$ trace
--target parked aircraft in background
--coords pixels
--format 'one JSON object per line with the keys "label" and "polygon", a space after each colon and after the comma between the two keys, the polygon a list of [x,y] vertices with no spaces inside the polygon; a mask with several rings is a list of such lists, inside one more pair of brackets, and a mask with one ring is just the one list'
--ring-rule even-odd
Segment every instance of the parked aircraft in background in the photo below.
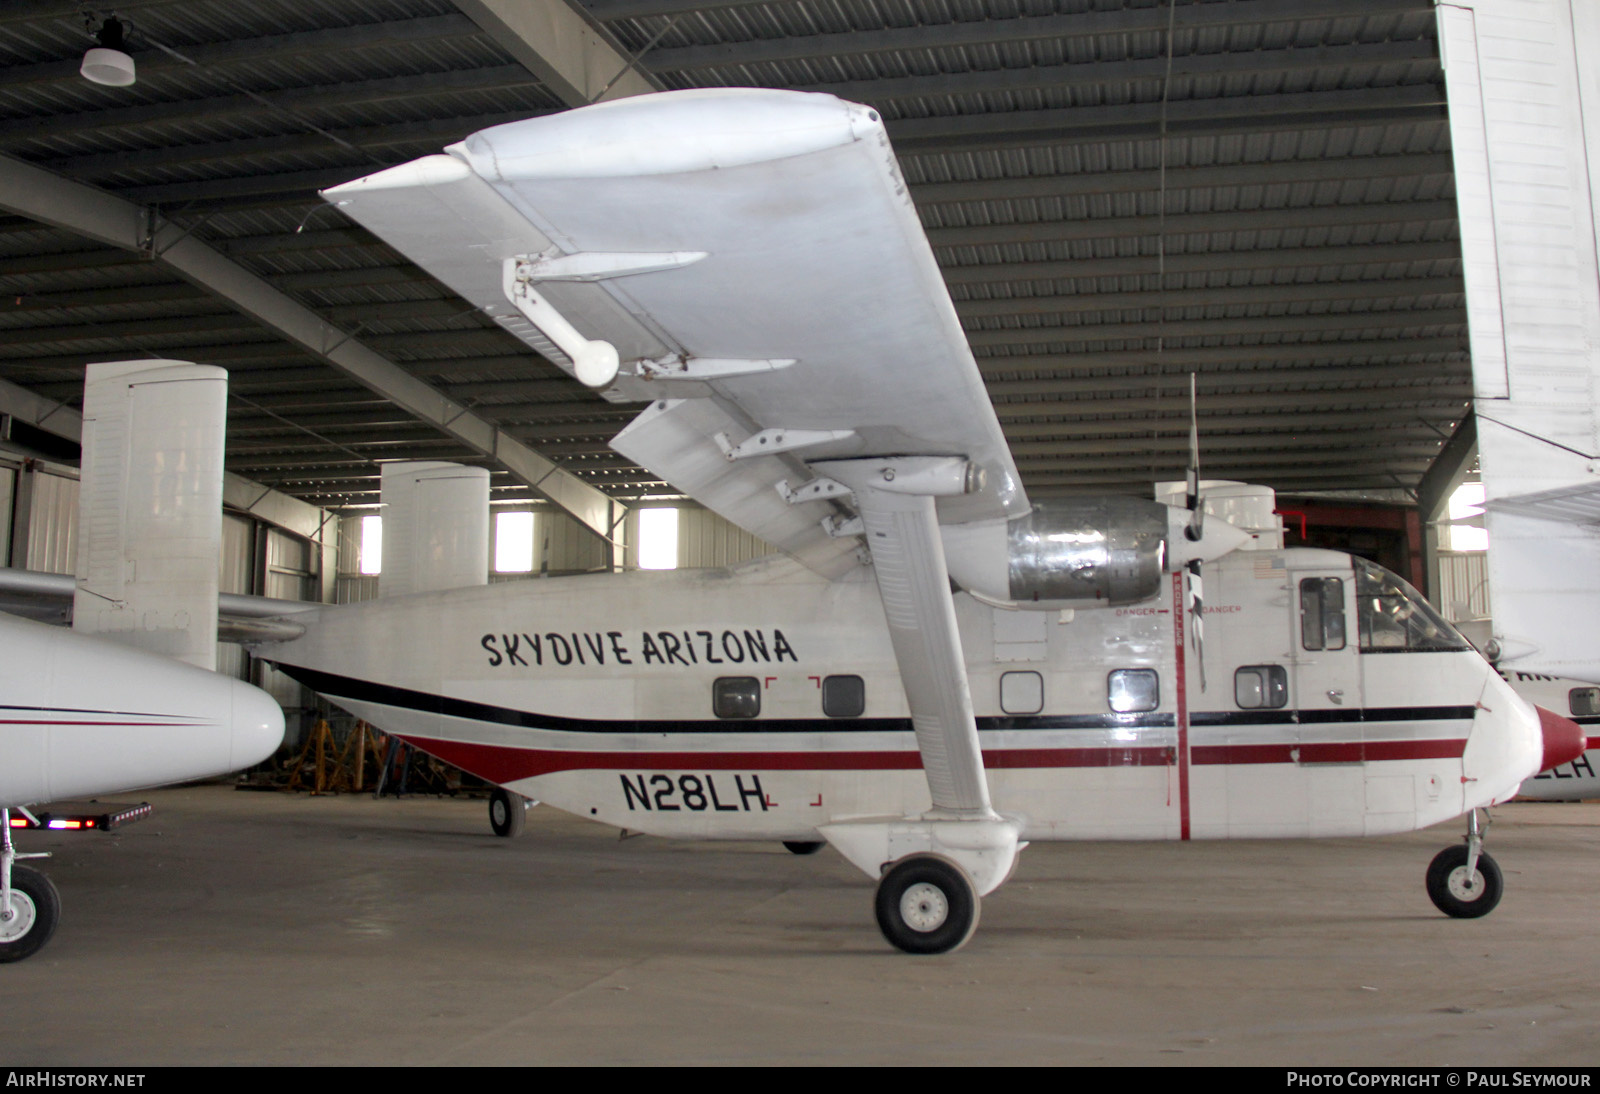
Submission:
{"label": "parked aircraft in background", "polygon": [[1587,733],[1586,749],[1581,755],[1544,771],[1524,782],[1518,794],[1520,798],[1536,800],[1571,801],[1600,797],[1600,708],[1600,688],[1586,682],[1502,668],[1500,673],[1522,697],[1542,708],[1565,713]]}
{"label": "parked aircraft in background", "polygon": [[251,766],[271,755],[283,738],[283,712],[268,694],[243,682],[107,640],[0,614],[0,719],[5,724],[0,743],[0,963],[24,959],[43,947],[55,929],[61,902],[45,874],[14,862],[35,856],[14,850],[11,833],[13,811],[39,803],[96,796],[214,776]]}
{"label": "parked aircraft in background", "polygon": [[0,962],[21,960],[45,946],[56,926],[60,900],[48,877],[15,861],[36,856],[14,850],[12,811],[43,802],[100,795],[219,775],[253,765],[271,755],[283,738],[283,712],[266,692],[210,671],[215,659],[225,377],[221,369],[165,360],[89,365],[86,389],[76,579],[12,573],[7,592],[77,597],[72,632],[0,614],[0,937]]}
{"label": "parked aircraft in background", "polygon": [[607,398],[651,402],[613,447],[788,555],[725,571],[587,576],[395,598],[298,615],[306,635],[258,652],[352,712],[477,775],[581,815],[666,837],[828,841],[878,883],[876,912],[886,938],[910,952],[942,952],[963,944],[976,926],[979,900],[1009,877],[1027,840],[1351,835],[1409,830],[1468,813],[1468,840],[1438,856],[1427,873],[1430,896],[1450,915],[1481,916],[1500,898],[1500,873],[1482,851],[1476,809],[1511,797],[1523,779],[1582,750],[1578,728],[1523,701],[1400,579],[1348,555],[1263,544],[1271,491],[1231,497],[1191,481],[1180,506],[1124,499],[1029,503],[876,112],[822,95],[726,89],[636,97],[488,130],[435,155],[327,191],[328,199]]}

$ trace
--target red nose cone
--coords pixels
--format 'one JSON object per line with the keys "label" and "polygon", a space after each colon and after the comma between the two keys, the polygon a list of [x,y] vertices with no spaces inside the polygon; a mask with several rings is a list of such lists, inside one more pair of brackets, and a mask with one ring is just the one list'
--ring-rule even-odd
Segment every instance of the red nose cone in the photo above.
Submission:
{"label": "red nose cone", "polygon": [[1543,744],[1542,770],[1547,770],[1576,759],[1586,750],[1586,738],[1584,732],[1576,723],[1541,707],[1536,707],[1540,718]]}

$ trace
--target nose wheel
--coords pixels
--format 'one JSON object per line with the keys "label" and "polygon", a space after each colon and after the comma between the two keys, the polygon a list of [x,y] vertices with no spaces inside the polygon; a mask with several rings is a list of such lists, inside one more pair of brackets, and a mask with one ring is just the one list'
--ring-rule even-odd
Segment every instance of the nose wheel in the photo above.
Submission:
{"label": "nose wheel", "polygon": [[10,811],[0,808],[0,963],[16,962],[31,956],[44,947],[54,933],[60,914],[60,899],[56,889],[47,876],[32,868],[15,864],[18,858],[47,857],[48,853],[23,854],[15,851],[10,838]]}
{"label": "nose wheel", "polygon": [[1482,850],[1483,838],[1477,811],[1473,809],[1468,818],[1468,831],[1463,845],[1447,848],[1439,853],[1431,862],[1426,875],[1426,886],[1429,897],[1442,912],[1454,918],[1478,918],[1489,914],[1499,903],[1503,890],[1503,876],[1496,862]]}

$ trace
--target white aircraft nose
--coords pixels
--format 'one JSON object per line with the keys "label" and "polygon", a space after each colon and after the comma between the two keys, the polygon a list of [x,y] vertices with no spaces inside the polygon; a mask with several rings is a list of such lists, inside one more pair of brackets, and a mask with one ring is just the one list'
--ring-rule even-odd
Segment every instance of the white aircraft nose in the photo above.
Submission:
{"label": "white aircraft nose", "polygon": [[269,757],[282,743],[285,727],[283,712],[277,702],[264,691],[241,681],[233,681],[231,685],[232,708],[230,770],[237,770],[251,766]]}

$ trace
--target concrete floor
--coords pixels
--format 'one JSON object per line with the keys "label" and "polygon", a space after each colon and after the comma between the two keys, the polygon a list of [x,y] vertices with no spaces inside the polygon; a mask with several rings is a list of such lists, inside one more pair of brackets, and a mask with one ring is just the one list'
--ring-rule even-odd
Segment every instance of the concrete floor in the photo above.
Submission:
{"label": "concrete floor", "polygon": [[890,950],[872,922],[870,883],[830,850],[802,859],[771,845],[695,845],[632,837],[539,807],[516,841],[489,835],[484,802],[245,794],[216,786],[153,792],[154,817],[113,834],[24,834],[24,850],[55,849],[45,866],[63,895],[64,919],[52,943],[32,960],[1,968],[0,1065],[317,1064],[1219,1064],[1594,1065],[1600,1062],[1600,945],[1596,945],[1600,805],[1519,804],[1498,809],[1489,844],[1506,873],[1507,896],[1485,920],[1455,922],[1437,914],[1421,889],[1424,868],[1457,828],[1370,840],[1212,844],[1035,844],[1009,885],[986,901],[977,937],[957,954],[917,959]]}

